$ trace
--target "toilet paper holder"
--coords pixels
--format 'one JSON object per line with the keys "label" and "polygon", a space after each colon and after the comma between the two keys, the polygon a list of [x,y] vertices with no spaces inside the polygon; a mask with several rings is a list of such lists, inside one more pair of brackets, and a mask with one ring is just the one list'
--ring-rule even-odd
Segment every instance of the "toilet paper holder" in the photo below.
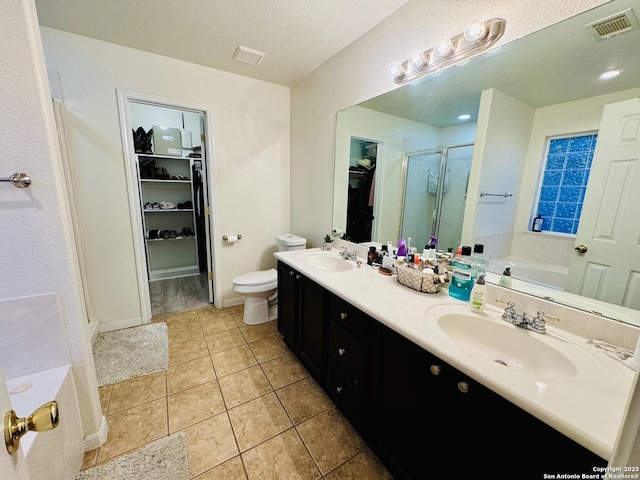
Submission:
{"label": "toilet paper holder", "polygon": [[[225,241],[229,241],[229,235],[226,234],[222,236],[222,240]],[[238,234],[237,233],[237,238],[238,240],[242,239],[242,235]]]}

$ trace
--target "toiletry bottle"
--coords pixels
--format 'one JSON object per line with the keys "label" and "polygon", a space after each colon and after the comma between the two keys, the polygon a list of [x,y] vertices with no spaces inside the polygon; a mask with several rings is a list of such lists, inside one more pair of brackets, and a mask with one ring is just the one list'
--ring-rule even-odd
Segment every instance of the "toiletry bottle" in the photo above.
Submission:
{"label": "toiletry bottle", "polygon": [[506,267],[499,281],[499,285],[507,288],[511,288],[511,274],[510,267]]}
{"label": "toiletry bottle", "polygon": [[478,279],[480,274],[486,274],[487,269],[489,264],[489,260],[484,256],[484,248],[483,244],[475,244],[473,250],[471,257],[473,268],[473,275],[474,279]]}
{"label": "toiletry bottle", "polygon": [[402,237],[398,242],[397,247],[398,245],[397,256],[400,257],[405,257],[407,254],[406,240]]}
{"label": "toiletry bottle", "polygon": [[484,309],[486,303],[487,295],[487,290],[485,284],[485,274],[481,273],[478,277],[476,282],[471,292],[470,302],[470,306],[472,311],[478,313],[482,313]]}
{"label": "toiletry bottle", "polygon": [[535,232],[540,232],[542,231],[543,223],[543,219],[540,214],[538,214],[533,221],[532,227],[532,231]]}
{"label": "toiletry bottle", "polygon": [[471,250],[471,246],[463,246],[461,249],[461,254],[454,259],[452,263],[453,268],[450,283],[448,289],[449,295],[455,298],[466,301],[469,300],[474,281],[472,274],[472,264],[470,258]]}
{"label": "toiletry bottle", "polygon": [[375,246],[371,246],[370,245],[369,250],[367,257],[367,263],[368,265],[372,265],[375,260],[377,255],[376,248]]}

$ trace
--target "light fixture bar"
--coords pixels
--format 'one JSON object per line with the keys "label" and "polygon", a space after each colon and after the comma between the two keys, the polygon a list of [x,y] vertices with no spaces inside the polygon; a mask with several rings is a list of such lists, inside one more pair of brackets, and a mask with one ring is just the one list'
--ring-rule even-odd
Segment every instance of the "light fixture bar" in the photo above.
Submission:
{"label": "light fixture bar", "polygon": [[429,75],[459,62],[477,55],[489,49],[505,32],[506,20],[502,18],[494,18],[485,21],[485,34],[476,40],[466,40],[464,32],[450,39],[451,48],[443,55],[438,51],[438,45],[422,53],[424,61],[421,65],[417,64],[410,59],[401,64],[395,63],[393,67],[394,82],[400,86],[422,77]]}

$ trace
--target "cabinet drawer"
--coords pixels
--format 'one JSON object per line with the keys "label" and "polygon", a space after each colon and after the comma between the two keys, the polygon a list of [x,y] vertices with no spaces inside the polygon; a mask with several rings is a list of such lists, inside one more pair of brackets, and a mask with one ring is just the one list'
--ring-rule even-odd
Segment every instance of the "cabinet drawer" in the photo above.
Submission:
{"label": "cabinet drawer", "polygon": [[351,335],[332,321],[330,322],[329,345],[329,354],[336,364],[340,366],[356,385],[363,385],[366,354],[366,348]]}
{"label": "cabinet drawer", "polygon": [[367,338],[370,319],[368,316],[353,306],[336,296],[332,296],[330,304],[330,318],[357,337],[361,341]]}
{"label": "cabinet drawer", "polygon": [[363,408],[364,397],[362,393],[352,381],[340,371],[334,363],[330,360],[328,368],[327,391],[334,401],[341,409],[345,411],[350,420],[358,421],[361,417]]}

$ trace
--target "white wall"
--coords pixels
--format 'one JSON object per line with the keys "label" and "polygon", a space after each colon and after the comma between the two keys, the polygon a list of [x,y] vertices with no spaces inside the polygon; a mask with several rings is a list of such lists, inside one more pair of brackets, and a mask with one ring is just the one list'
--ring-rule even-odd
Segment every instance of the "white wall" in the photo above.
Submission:
{"label": "white wall", "polygon": [[[124,164],[116,99],[116,88],[210,106],[213,137],[210,142],[214,153],[210,161],[215,163],[215,178],[209,178],[213,199],[213,210],[220,235],[212,239],[221,252],[220,270],[222,291],[216,293],[226,305],[240,302],[243,298],[232,292],[232,278],[243,273],[274,266],[275,236],[289,231],[289,89],[284,87],[47,28],[41,27],[47,69],[59,72],[66,106],[72,157],[76,173],[81,222],[86,242],[88,282],[93,293],[94,307],[102,331],[142,322],[138,293]],[[222,244],[221,235],[238,232],[244,238],[231,246]]]}
{"label": "white wall", "polygon": [[[0,64],[0,127],[3,133],[0,137],[0,150],[2,154],[2,178],[17,172],[27,172],[32,178],[32,185],[26,189],[18,189],[7,183],[0,183],[0,248],[0,299],[18,309],[15,315],[4,315],[0,320],[0,330],[4,342],[3,349],[8,345],[17,350],[22,349],[21,356],[3,357],[0,366],[4,372],[25,373],[25,365],[11,365],[18,358],[34,357],[29,369],[59,361],[60,356],[54,353],[67,348],[73,365],[74,380],[78,395],[85,438],[97,435],[101,427],[102,418],[87,322],[70,219],[69,207],[63,178],[61,160],[44,60],[33,0],[2,2],[0,21],[0,44],[4,46]],[[47,335],[51,316],[37,316],[24,323],[20,321],[19,312],[25,312],[24,305],[35,305],[43,298],[55,298],[64,324],[63,338]],[[19,335],[28,335],[30,342],[20,341]],[[63,347],[59,343],[65,339],[68,345]]]}

